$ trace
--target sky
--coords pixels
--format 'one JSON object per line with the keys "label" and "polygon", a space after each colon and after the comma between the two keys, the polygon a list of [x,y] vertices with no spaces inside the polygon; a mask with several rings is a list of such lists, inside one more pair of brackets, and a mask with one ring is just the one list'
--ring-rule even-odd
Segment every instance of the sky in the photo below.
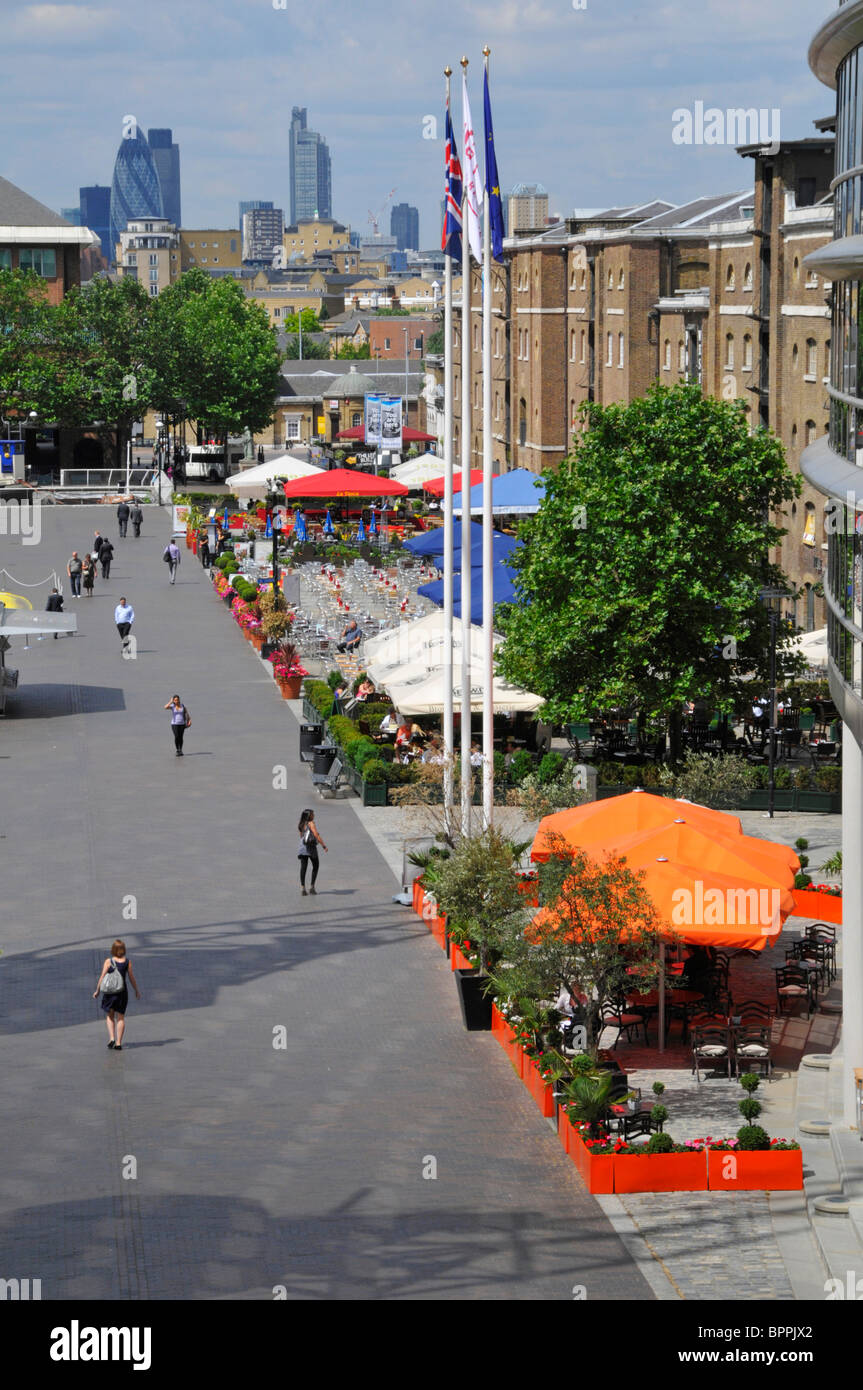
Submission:
{"label": "sky", "polygon": [[[0,0],[5,63],[2,175],[54,209],[78,204],[78,186],[109,182],[126,115],[143,127],[171,127],[180,146],[183,218],[186,227],[236,227],[239,199],[268,198],[290,215],[288,135],[292,105],[308,107],[308,125],[328,139],[332,158],[333,214],[365,235],[389,196],[419,207],[421,246],[438,246],[443,174],[444,67],[454,68],[452,109],[458,147],[462,150],[461,56],[469,57],[469,95],[476,130],[482,129],[482,48],[488,44],[496,152],[503,194],[519,181],[544,185],[552,212],[645,202],[658,197],[678,204],[703,194],[750,188],[753,165],[735,154],[733,145],[679,144],[672,141],[674,111],[704,107],[780,110],[782,138],[813,136],[812,120],[834,111],[834,94],[811,75],[806,54],[815,30],[837,7],[829,0],[679,0],[654,5],[630,0],[497,0],[497,4],[407,0],[397,6],[366,0],[129,0],[29,4]],[[389,202],[380,229],[389,234]]]}

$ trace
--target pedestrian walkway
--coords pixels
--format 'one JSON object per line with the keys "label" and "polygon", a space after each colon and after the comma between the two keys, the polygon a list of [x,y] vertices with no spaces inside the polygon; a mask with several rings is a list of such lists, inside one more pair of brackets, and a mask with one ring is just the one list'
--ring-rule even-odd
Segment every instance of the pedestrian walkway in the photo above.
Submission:
{"label": "pedestrian walkway", "polygon": [[[361,822],[346,802],[317,803],[297,754],[296,721],[189,553],[172,588],[160,557],[169,533],[165,515],[147,507],[142,538],[119,540],[113,510],[45,508],[41,546],[4,545],[3,561],[25,581],[60,566],[99,524],[116,545],[112,575],[89,602],[74,601],[82,634],[15,656],[22,675],[0,733],[6,803],[3,887],[4,1181],[0,1195],[0,1242],[4,1277],[41,1278],[43,1299],[271,1299],[281,1286],[290,1298],[570,1300],[579,1285],[591,1300],[652,1298],[650,1287],[489,1036],[464,1033],[449,969],[418,919],[391,902],[394,879]],[[116,935],[124,937],[144,998],[131,1001],[125,1050],[111,1054],[93,990],[106,949]],[[316,898],[299,898],[295,822],[312,803],[326,844]],[[193,715],[184,759],[175,759],[165,703],[177,691]],[[135,607],[136,660],[123,660],[112,618],[120,594]]]}

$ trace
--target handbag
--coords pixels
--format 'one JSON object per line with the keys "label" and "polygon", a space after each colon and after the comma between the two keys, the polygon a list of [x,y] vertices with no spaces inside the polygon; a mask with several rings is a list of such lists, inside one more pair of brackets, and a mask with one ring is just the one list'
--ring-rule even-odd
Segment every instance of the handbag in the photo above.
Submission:
{"label": "handbag", "polygon": [[109,995],[119,994],[123,992],[125,985],[123,976],[112,959],[112,968],[104,977],[100,986],[100,992]]}
{"label": "handbag", "polygon": [[191,725],[191,717],[186,707],[183,705],[184,717],[184,727],[188,729]]}

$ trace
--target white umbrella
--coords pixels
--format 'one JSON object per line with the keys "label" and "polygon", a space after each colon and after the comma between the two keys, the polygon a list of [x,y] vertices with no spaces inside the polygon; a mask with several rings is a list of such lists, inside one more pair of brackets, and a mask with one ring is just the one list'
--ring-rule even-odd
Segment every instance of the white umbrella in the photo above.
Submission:
{"label": "white umbrella", "polygon": [[390,477],[410,488],[421,488],[425,483],[442,476],[444,471],[444,464],[442,459],[438,456],[427,453],[418,457],[410,459],[398,465],[391,470]]}
{"label": "white umbrella", "polygon": [[822,667],[826,669],[828,656],[827,645],[827,627],[810,632],[801,634],[792,640],[788,649],[799,652],[807,659],[812,667]]}
{"label": "white umbrella", "polygon": [[[368,661],[370,643],[366,644],[365,668],[373,681],[379,685],[391,680],[402,682],[417,678],[420,674],[429,675],[441,668],[443,660],[444,626],[442,613],[438,611],[412,623],[403,624],[392,632],[392,640],[384,644],[380,638],[373,639],[377,646]],[[483,636],[480,627],[469,625],[468,630],[472,661],[481,662],[483,651]],[[465,638],[461,620],[456,618],[453,622],[453,638],[454,660],[458,663]],[[498,645],[502,638],[496,636],[493,644]]]}
{"label": "white umbrella", "polygon": [[226,485],[239,497],[265,497],[269,489],[270,484],[277,479],[290,480],[315,474],[324,470],[289,454],[285,454],[277,458],[264,462],[245,472],[232,475],[226,480]]}
{"label": "white umbrella", "polygon": [[[438,671],[423,679],[400,683],[393,680],[386,685],[392,705],[404,715],[427,715],[443,713],[444,685],[442,672]],[[502,678],[495,677],[493,684],[493,699],[495,711],[533,712],[544,703],[543,698],[507,684]],[[483,708],[484,688],[481,679],[471,685],[470,699],[472,712],[481,712]],[[453,674],[453,699],[457,708],[461,695],[460,682],[462,669],[455,666]]]}

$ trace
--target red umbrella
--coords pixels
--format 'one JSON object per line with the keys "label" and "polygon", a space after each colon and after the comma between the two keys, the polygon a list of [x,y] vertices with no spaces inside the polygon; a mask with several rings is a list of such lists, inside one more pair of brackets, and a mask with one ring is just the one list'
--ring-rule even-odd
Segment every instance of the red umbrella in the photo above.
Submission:
{"label": "red umbrella", "polygon": [[[444,496],[445,487],[445,479],[442,475],[423,484],[423,489],[438,497]],[[470,483],[471,487],[483,481],[483,470],[476,469],[470,471]],[[453,493],[461,490],[462,472],[454,473],[453,482]],[[494,473],[492,477],[498,477]]]}
{"label": "red umbrella", "polygon": [[[403,427],[402,438],[404,443],[436,442],[437,437],[410,427]],[[365,441],[365,427],[361,425],[343,430],[335,435],[335,440],[360,441]]]}
{"label": "red umbrella", "polygon": [[336,469],[289,481],[284,484],[285,499],[371,497],[383,495],[402,496],[407,494],[409,489],[401,483],[357,470]]}

